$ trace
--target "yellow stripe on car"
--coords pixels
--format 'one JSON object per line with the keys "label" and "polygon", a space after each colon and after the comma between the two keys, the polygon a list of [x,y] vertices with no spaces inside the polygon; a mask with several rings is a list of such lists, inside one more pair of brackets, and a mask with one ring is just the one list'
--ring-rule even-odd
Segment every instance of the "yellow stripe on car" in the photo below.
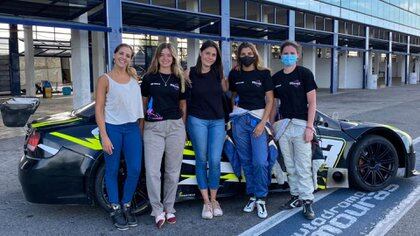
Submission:
{"label": "yellow stripe on car", "polygon": [[31,127],[34,128],[38,128],[52,125],[56,125],[69,123],[74,122],[82,119],[80,118],[73,118],[73,119],[58,121],[50,121],[35,123],[31,124]]}
{"label": "yellow stripe on car", "polygon": [[50,134],[52,135],[66,140],[80,145],[93,150],[102,150],[102,147],[99,139],[93,138],[86,138],[82,139],[78,138],[65,134],[58,132],[51,132]]}
{"label": "yellow stripe on car", "polygon": [[195,154],[193,150],[184,149],[183,154],[183,155],[194,156]]}

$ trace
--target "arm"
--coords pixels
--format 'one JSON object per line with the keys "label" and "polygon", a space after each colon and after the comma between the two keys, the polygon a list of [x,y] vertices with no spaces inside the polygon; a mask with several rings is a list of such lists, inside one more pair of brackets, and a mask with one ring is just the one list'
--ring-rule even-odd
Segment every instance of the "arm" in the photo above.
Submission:
{"label": "arm", "polygon": [[314,132],[315,131],[314,128],[313,123],[314,125],[314,121],[316,110],[316,89],[312,90],[307,93],[308,107],[308,119],[306,128],[305,133],[305,141],[308,142],[312,141]]}
{"label": "arm", "polygon": [[235,105],[235,99],[237,95],[237,92],[232,92],[231,100],[231,104],[233,108]]}
{"label": "arm", "polygon": [[273,100],[273,104],[270,114],[270,122],[272,125],[275,121],[275,118],[277,114],[278,101],[279,100],[274,98]]}
{"label": "arm", "polygon": [[269,120],[271,111],[273,106],[274,100],[273,92],[272,90],[265,92],[266,96],[266,104],[264,109],[264,113],[262,118],[260,122],[256,127],[254,131],[254,137],[258,137],[259,136],[263,133],[265,125]]}
{"label": "arm", "polygon": [[102,76],[98,78],[98,81],[96,93],[95,114],[96,123],[97,123],[99,130],[103,150],[109,154],[112,154],[112,151],[113,147],[111,142],[107,134],[105,124],[104,107],[105,109],[105,99],[108,87],[108,82],[104,77],[103,79]]}
{"label": "arm", "polygon": [[181,100],[180,99],[179,104],[180,108],[182,112],[182,118],[185,125],[186,122],[187,108],[187,104],[185,99]]}
{"label": "arm", "polygon": [[223,92],[227,92],[229,90],[229,86],[228,81],[226,78],[222,78],[221,80],[221,84]]}
{"label": "arm", "polygon": [[[147,106],[149,98],[147,97],[143,97],[142,99],[143,101],[144,115],[146,118],[147,114]],[[144,121],[145,123],[144,119],[141,119],[140,123],[140,127],[142,132],[144,131]]]}

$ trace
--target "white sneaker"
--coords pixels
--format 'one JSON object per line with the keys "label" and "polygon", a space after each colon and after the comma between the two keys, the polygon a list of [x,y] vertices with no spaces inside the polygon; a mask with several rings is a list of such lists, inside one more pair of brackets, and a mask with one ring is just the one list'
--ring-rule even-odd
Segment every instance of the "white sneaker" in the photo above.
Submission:
{"label": "white sneaker", "polygon": [[266,207],[266,204],[264,200],[258,199],[256,202],[258,214],[258,218],[259,217],[263,219],[267,218],[268,215]]}
{"label": "white sneaker", "polygon": [[255,197],[251,197],[246,205],[243,209],[244,212],[248,212],[249,214],[251,212],[255,209],[256,199]]}
{"label": "white sneaker", "polygon": [[203,219],[212,219],[213,217],[213,211],[211,202],[207,203],[206,203],[203,205],[202,216]]}
{"label": "white sneaker", "polygon": [[213,216],[218,217],[223,215],[223,212],[218,201],[213,201],[211,202],[213,211]]}

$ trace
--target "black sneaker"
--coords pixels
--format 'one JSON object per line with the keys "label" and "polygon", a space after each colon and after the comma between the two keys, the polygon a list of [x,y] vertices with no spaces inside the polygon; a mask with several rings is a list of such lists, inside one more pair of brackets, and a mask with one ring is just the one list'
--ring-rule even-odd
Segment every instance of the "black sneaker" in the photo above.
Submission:
{"label": "black sneaker", "polygon": [[113,204],[111,205],[112,209],[110,215],[114,226],[119,230],[125,230],[129,229],[129,226],[127,224],[126,218],[125,218],[120,205],[118,204]]}
{"label": "black sneaker", "polygon": [[292,209],[297,207],[301,207],[302,206],[302,202],[299,198],[298,196],[293,196],[293,194],[288,202],[286,202],[282,207],[281,205],[281,209]]}
{"label": "black sneaker", "polygon": [[133,227],[138,225],[135,215],[131,212],[131,203],[125,203],[127,204],[123,204],[123,209],[124,215],[127,221],[128,226]]}
{"label": "black sneaker", "polygon": [[303,203],[303,214],[305,218],[309,220],[313,220],[315,218],[315,214],[313,210],[312,205],[313,201],[309,200],[304,200]]}

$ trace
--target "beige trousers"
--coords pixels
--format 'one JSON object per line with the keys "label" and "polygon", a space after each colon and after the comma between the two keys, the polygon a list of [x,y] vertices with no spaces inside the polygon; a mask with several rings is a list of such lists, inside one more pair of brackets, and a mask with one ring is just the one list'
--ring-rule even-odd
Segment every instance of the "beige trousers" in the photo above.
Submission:
{"label": "beige trousers", "polygon": [[[183,156],[183,152],[186,136],[185,127],[181,118],[177,120],[168,120],[153,122],[145,122],[143,139],[144,141],[145,166],[146,172],[146,183],[149,200],[152,207],[152,216],[157,216],[164,212],[171,213],[175,213],[174,205],[176,197],[177,190]],[[161,167],[163,156],[165,153],[163,193],[163,202],[161,199],[161,189],[162,185],[161,180]]]}

